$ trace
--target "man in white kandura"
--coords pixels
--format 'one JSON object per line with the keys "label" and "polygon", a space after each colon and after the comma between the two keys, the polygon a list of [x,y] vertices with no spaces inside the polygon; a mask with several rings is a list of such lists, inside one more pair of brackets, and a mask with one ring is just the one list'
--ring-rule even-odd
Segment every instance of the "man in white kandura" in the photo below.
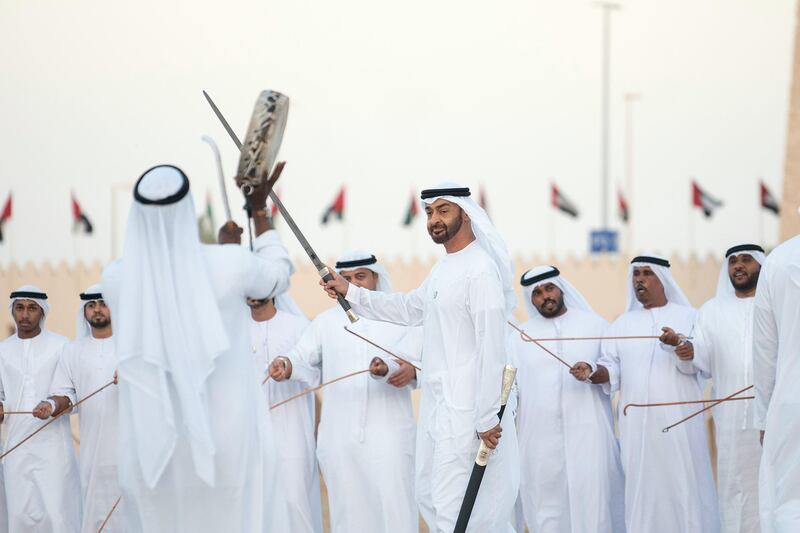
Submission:
{"label": "man in white kandura", "polygon": [[[103,299],[100,284],[92,286],[80,295],[80,303],[75,340],[67,344],[62,353],[50,389],[50,397],[34,408],[34,415],[45,420],[62,412],[99,389],[114,379],[117,362],[113,342],[110,312]],[[121,493],[117,479],[118,406],[116,386],[107,388],[78,407],[80,439],[79,465],[83,506],[82,533],[95,533],[102,525]],[[104,531],[111,532],[126,531],[123,522],[115,516],[104,526]]]}
{"label": "man in white kandura", "polygon": [[[365,374],[343,380],[324,388],[318,437],[317,454],[328,492],[332,533],[346,533],[360,531],[375,533],[409,533],[418,531],[419,521],[414,499],[413,487],[415,426],[409,387],[415,379],[415,369],[409,365],[388,360],[383,368],[374,369],[375,374],[383,374],[382,378]],[[272,362],[269,375],[277,381],[293,380],[307,388],[369,367],[377,354],[385,358],[384,353],[344,330],[349,321],[338,305],[318,315],[305,331],[296,345]],[[350,326],[353,330],[386,348],[408,354],[410,359],[418,358],[421,343],[420,332],[414,329],[361,318],[357,324]],[[336,271],[368,291],[390,291],[389,275],[371,253],[355,251],[340,258],[336,265]],[[293,404],[289,403],[270,411],[275,415]]]}
{"label": "man in white kandura", "polygon": [[[758,245],[744,244],[728,249],[719,276],[716,296],[700,308],[692,340],[686,343],[694,351],[694,364],[713,379],[713,398],[724,397],[752,385],[753,381],[753,321],[754,299],[760,270],[765,258],[764,250]],[[756,533],[760,531],[758,509],[758,477],[761,449],[758,430],[754,428],[752,401],[730,401],[713,407],[717,453],[717,485],[722,533]]]}
{"label": "man in white kandura", "polygon": [[755,427],[762,431],[763,453],[760,467],[759,496],[762,533],[794,533],[800,530],[800,454],[797,449],[800,438],[800,394],[797,387],[800,382],[800,270],[800,236],[795,236],[774,249],[763,264],[759,278],[755,300],[753,342],[755,401]]}
{"label": "man in white kandura", "polygon": [[697,410],[695,405],[684,405],[636,409],[623,416],[623,407],[629,403],[648,403],[702,400],[702,389],[698,369],[693,365],[691,349],[675,331],[691,335],[696,313],[670,273],[668,260],[655,256],[640,256],[633,259],[629,268],[627,311],[612,323],[606,334],[611,337],[653,335],[661,338],[603,340],[601,347],[602,355],[595,366],[582,361],[573,365],[573,375],[580,380],[590,378],[593,383],[601,383],[608,394],[619,391],[619,420],[621,459],[625,475],[625,510],[627,531],[633,533],[715,533],[719,531],[718,509],[703,417],[696,417],[666,433],[661,430]]}
{"label": "man in white kandura", "polygon": [[[279,439],[276,479],[281,480],[277,490],[287,506],[282,510],[274,510],[270,520],[275,528],[282,524],[285,531],[301,533],[322,533],[321,502],[319,477],[315,452],[315,398],[312,393],[271,411],[272,431]],[[263,382],[264,371],[276,354],[286,353],[298,340],[308,325],[308,321],[287,293],[273,298],[261,299],[247,298],[251,313],[250,337],[254,362],[258,379]],[[278,383],[270,379],[262,386],[267,408],[302,391],[303,383],[292,381]]]}
{"label": "man in white kandura", "polygon": [[254,254],[237,244],[243,231],[230,221],[220,229],[221,246],[200,244],[188,177],[178,168],[163,164],[146,171],[135,185],[122,258],[107,267],[102,277],[103,295],[112,310],[119,377],[119,428],[121,444],[119,470],[126,519],[134,531],[161,532],[265,532],[271,507],[269,473],[274,471],[275,440],[258,379],[254,374],[249,339],[250,318],[246,297],[264,299],[286,291],[292,267],[285,250],[266,218],[266,181],[247,198],[255,226]]}
{"label": "man in white kandura", "polygon": [[[624,533],[624,487],[617,440],[614,433],[610,399],[599,386],[577,382],[570,375],[570,370],[534,343],[525,341],[515,330],[509,335],[511,364],[517,368],[518,399],[517,426],[521,465],[520,496],[528,528],[538,533]],[[608,326],[607,322],[595,313],[583,296],[552,266],[540,266],[526,272],[520,280],[529,319],[520,326],[531,338],[602,337]],[[600,339],[575,341],[542,341],[542,345],[570,363],[581,360],[594,364],[600,355]]]}
{"label": "man in white kandura", "polygon": [[[9,452],[3,461],[8,515],[0,518],[7,522],[10,533],[44,532],[73,533],[80,529],[81,504],[80,487],[77,465],[68,416],[63,416],[51,424],[39,434],[12,451],[9,450],[45,423],[29,414],[7,414],[6,419],[6,440],[4,450]],[[9,307],[16,326],[16,333],[0,343],[0,421],[4,412],[19,411],[32,411],[39,399],[47,396],[58,361],[67,339],[44,328],[49,308],[46,294],[37,287],[26,284],[11,293]]]}
{"label": "man in white kandura", "polygon": [[454,528],[481,440],[495,452],[489,461],[469,522],[468,532],[500,532],[512,530],[511,522],[519,485],[519,458],[513,417],[505,416],[501,425],[498,417],[503,371],[506,361],[505,342],[510,315],[516,300],[512,285],[513,268],[505,244],[483,210],[469,197],[470,189],[446,182],[435,189],[422,191],[422,202],[426,211],[428,231],[435,243],[444,245],[447,254],[439,260],[421,286],[405,294],[370,291],[348,282],[339,275],[323,285],[332,298],[338,292],[345,295],[359,314],[367,318],[412,326],[423,326],[421,403],[417,436],[416,493],[421,512],[432,531],[451,533]]}

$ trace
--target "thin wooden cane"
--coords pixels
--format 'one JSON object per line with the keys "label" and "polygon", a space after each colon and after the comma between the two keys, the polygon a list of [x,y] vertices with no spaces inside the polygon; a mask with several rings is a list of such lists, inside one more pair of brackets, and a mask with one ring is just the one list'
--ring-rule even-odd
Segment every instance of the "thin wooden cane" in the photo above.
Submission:
{"label": "thin wooden cane", "polygon": [[[647,340],[660,339],[660,336],[598,336],[596,337],[567,337],[545,338],[540,338],[525,340],[528,342],[533,342],[537,341],[541,342],[550,341],[577,341],[600,340]],[[693,337],[679,335],[682,340],[691,340]]]}
{"label": "thin wooden cane", "polygon": [[647,407],[668,406],[679,405],[702,404],[717,402],[748,400],[753,399],[755,396],[747,396],[743,397],[737,397],[725,399],[716,399],[702,400],[686,401],[674,402],[654,403],[646,404],[630,403],[625,406],[623,410],[623,415],[627,417],[627,411],[629,407]]}
{"label": "thin wooden cane", "polygon": [[119,496],[117,499],[109,512],[102,523],[97,533],[101,533],[107,524],[111,517],[121,500],[122,496]]}
{"label": "thin wooden cane", "polygon": [[753,388],[755,386],[751,385],[726,397],[715,401],[715,402],[675,423],[662,429],[662,432],[666,433],[671,429],[695,417],[723,402],[732,399],[736,396]]}
{"label": "thin wooden cane", "polygon": [[270,378],[270,376],[268,373],[264,379],[261,384],[262,386],[265,385]]}
{"label": "thin wooden cane", "polygon": [[401,357],[397,355],[367,338],[344,326],[345,330],[376,348],[377,348],[397,359],[400,361],[412,366],[413,367],[418,370],[422,370],[420,368],[408,360]]}
{"label": "thin wooden cane", "polygon": [[532,342],[559,361],[568,368],[572,370],[572,366],[550,350],[545,347],[539,343],[536,339],[531,338],[525,331],[519,328],[511,322],[509,320],[507,323],[514,329],[519,332],[520,336],[523,340],[528,342]]}
{"label": "thin wooden cane", "polygon": [[78,406],[85,401],[99,393],[108,387],[115,384],[114,380],[111,381],[79,401],[69,408],[65,409],[44,424],[32,433],[23,439],[18,443],[0,455],[0,460],[1,460],[31,438],[54,422],[63,415]]}
{"label": "thin wooden cane", "polygon": [[270,410],[274,409],[282,405],[313,392],[321,389],[326,386],[351,377],[371,371],[368,367],[367,369],[362,370],[350,373],[321,384],[315,387],[307,389],[275,404],[270,406]]}

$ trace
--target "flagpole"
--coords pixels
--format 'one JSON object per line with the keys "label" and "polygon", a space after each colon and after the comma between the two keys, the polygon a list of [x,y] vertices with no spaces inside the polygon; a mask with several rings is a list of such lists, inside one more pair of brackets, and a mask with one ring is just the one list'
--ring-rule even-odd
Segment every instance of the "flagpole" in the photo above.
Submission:
{"label": "flagpole", "polygon": [[689,244],[689,251],[688,255],[690,259],[695,250],[696,243],[695,242],[695,219],[694,206],[693,201],[690,205],[689,213],[688,230],[689,233],[687,241]]}
{"label": "flagpole", "polygon": [[759,180],[758,185],[759,189],[757,211],[757,221],[759,244],[765,248],[767,248],[767,244],[765,240],[764,217],[761,198],[761,188],[762,180]]}

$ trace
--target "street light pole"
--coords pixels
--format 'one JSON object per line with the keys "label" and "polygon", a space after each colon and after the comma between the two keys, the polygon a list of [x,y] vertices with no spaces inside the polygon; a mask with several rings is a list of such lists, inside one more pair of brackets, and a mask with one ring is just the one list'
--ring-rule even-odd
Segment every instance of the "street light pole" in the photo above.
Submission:
{"label": "street light pole", "polygon": [[[625,180],[625,192],[628,204],[630,210],[633,203],[633,170],[634,166],[633,155],[633,146],[634,142],[633,127],[633,104],[640,99],[640,94],[636,93],[625,93],[624,97],[625,109],[625,166],[624,170]],[[632,210],[629,213],[629,219],[626,225],[626,247],[630,255],[634,251],[634,247],[632,231]]]}
{"label": "street light pole", "polygon": [[609,230],[609,198],[610,194],[609,185],[609,109],[610,79],[610,54],[611,12],[620,8],[618,3],[603,0],[594,3],[603,10],[602,29],[602,62],[601,103],[601,210],[601,225],[603,230]]}

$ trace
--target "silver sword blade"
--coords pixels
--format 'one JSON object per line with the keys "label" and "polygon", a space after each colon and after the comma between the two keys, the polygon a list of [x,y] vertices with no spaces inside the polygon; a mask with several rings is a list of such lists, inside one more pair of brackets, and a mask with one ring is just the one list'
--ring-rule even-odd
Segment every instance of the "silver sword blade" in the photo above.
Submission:
{"label": "silver sword blade", "polygon": [[[279,211],[292,232],[304,250],[311,260],[317,270],[321,270],[326,267],[319,258],[299,228],[274,191],[270,191],[269,196]],[[206,91],[202,91],[205,97],[215,114],[238,148],[241,150],[242,144],[236,134]]]}
{"label": "silver sword blade", "polygon": [[227,193],[220,153],[218,147],[212,138],[207,135],[203,135],[202,140],[209,144],[214,154],[217,167],[219,184],[220,186],[222,200],[226,215],[226,220],[228,221],[232,220],[231,210]]}

